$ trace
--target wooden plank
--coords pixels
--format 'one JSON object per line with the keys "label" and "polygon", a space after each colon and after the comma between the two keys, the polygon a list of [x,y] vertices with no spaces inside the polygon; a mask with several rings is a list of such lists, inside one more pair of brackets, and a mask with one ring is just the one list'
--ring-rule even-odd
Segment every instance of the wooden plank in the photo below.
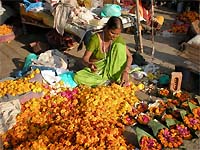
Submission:
{"label": "wooden plank", "polygon": [[22,57],[26,57],[30,52],[29,52],[25,49],[21,48],[25,45],[21,43],[20,43],[15,40],[14,40],[12,41],[10,42],[12,43],[5,43],[5,46],[9,47],[7,48],[10,49],[14,54],[15,52],[18,56]]}
{"label": "wooden plank", "polygon": [[2,47],[4,48],[5,47],[1,46],[0,47],[1,51],[0,52],[0,78],[2,78],[6,77],[10,75],[10,71],[16,68],[16,67],[13,62],[11,57],[5,53],[1,52],[4,51],[5,49],[3,50]]}

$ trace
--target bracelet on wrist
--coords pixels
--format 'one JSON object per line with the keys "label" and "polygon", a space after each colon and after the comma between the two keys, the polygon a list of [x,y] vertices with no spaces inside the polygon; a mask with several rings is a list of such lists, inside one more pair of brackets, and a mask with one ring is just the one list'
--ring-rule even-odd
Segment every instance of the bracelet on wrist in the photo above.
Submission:
{"label": "bracelet on wrist", "polygon": [[126,70],[122,71],[125,72],[129,73],[130,72]]}

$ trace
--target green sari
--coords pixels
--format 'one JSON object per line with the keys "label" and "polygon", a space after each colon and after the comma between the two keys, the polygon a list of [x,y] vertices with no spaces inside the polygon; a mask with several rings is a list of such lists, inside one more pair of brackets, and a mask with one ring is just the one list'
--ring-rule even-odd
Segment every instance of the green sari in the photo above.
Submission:
{"label": "green sari", "polygon": [[77,84],[84,84],[90,86],[94,86],[101,85],[105,84],[108,80],[113,81],[120,83],[122,71],[123,71],[126,65],[127,58],[126,53],[126,46],[125,42],[121,36],[117,37],[112,43],[110,50],[105,54],[101,52],[100,47],[100,42],[97,33],[93,35],[92,35],[91,39],[89,43],[86,47],[86,49],[93,52],[92,58],[93,57],[95,57],[100,60],[94,63],[96,64],[97,70],[96,72],[92,72],[90,68],[89,67],[85,67],[85,68],[75,73],[74,79]]}

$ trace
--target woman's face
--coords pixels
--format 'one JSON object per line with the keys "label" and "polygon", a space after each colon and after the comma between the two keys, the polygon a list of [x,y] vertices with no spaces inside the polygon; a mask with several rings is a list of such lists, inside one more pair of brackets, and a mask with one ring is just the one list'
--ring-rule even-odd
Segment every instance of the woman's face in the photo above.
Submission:
{"label": "woman's face", "polygon": [[106,34],[107,32],[107,37],[109,40],[113,40],[119,36],[121,32],[121,29],[107,29],[107,30]]}

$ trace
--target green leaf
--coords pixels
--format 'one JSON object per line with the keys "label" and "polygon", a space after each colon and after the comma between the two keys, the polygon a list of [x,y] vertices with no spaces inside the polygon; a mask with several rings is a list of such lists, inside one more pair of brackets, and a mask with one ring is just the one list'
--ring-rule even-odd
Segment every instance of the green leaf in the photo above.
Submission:
{"label": "green leaf", "polygon": [[159,131],[160,130],[164,128],[168,128],[155,119],[153,120],[151,120],[148,124],[149,128],[150,126],[153,132],[154,136],[158,136],[157,135]]}
{"label": "green leaf", "polygon": [[154,137],[142,129],[138,127],[136,127],[136,131],[138,143],[140,143],[141,138],[144,136],[152,137]]}
{"label": "green leaf", "polygon": [[184,117],[187,113],[187,111],[185,110],[180,110],[180,113],[183,120]]}
{"label": "green leaf", "polygon": [[171,127],[172,126],[180,123],[181,122],[175,119],[169,118],[167,118],[166,121],[167,127]]}
{"label": "green leaf", "polygon": [[188,102],[189,107],[191,111],[195,108],[199,107],[190,102]]}

